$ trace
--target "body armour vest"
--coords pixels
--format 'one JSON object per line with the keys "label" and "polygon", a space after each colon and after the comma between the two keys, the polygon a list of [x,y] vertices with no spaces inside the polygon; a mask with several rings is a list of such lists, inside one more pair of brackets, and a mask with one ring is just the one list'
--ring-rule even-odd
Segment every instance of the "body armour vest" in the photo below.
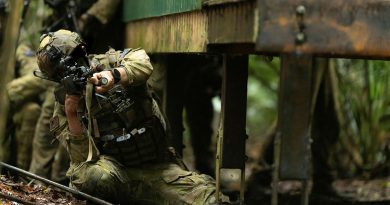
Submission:
{"label": "body armour vest", "polygon": [[[103,95],[99,94],[94,94],[92,102],[91,110],[93,133],[94,140],[100,152],[113,157],[124,165],[129,167],[136,166],[143,163],[154,161],[160,161],[164,159],[167,145],[163,119],[161,117],[157,104],[148,91],[148,87],[144,84],[136,87],[128,87],[116,86]],[[85,104],[83,103],[79,105],[79,115],[80,119],[87,128],[88,121]]]}
{"label": "body armour vest", "polygon": [[[103,94],[93,93],[92,101],[90,109],[92,118],[92,132],[95,143],[102,154],[112,156],[124,165],[130,167],[138,165],[147,162],[164,160],[166,156],[167,143],[166,134],[166,126],[164,118],[155,99],[153,97],[149,89],[148,85],[145,83],[140,85],[123,87],[122,85],[116,85],[106,93]],[[126,50],[121,53],[110,51],[103,55],[93,56],[93,64],[103,70],[111,69],[118,66],[118,63],[121,59],[130,50]],[[88,118],[84,100],[82,100],[79,106],[78,115],[81,121],[86,125],[88,124]]]}

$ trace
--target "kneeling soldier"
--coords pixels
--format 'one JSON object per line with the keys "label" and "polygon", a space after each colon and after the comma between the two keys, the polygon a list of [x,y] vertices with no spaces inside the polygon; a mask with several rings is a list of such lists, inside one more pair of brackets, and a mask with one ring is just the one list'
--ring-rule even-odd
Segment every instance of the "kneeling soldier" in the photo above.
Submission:
{"label": "kneeling soldier", "polygon": [[[143,49],[126,49],[122,52],[111,49],[103,55],[86,55],[85,44],[78,34],[65,30],[60,30],[56,32],[43,35],[37,53],[38,64],[41,71],[41,77],[61,83],[61,87],[55,92],[56,100],[54,115],[51,121],[51,131],[66,147],[70,156],[71,164],[67,174],[71,182],[71,186],[85,192],[115,203],[126,204],[215,204],[215,182],[211,177],[185,170],[180,160],[175,157],[174,151],[168,148],[165,130],[166,126],[163,116],[146,83],[153,69],[148,57]],[[228,203],[228,199],[223,195],[221,200]]]}

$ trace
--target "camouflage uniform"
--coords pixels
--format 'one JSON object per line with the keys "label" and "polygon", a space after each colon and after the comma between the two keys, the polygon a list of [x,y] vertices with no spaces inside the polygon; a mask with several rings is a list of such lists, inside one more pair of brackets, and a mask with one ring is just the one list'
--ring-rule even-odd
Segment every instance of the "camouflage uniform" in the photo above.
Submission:
{"label": "camouflage uniform", "polygon": [[[11,104],[14,110],[21,109],[13,114],[13,121],[15,128],[16,153],[15,154],[16,165],[21,168],[31,172],[58,182],[65,180],[65,173],[69,165],[69,158],[63,146],[58,146],[58,142],[52,140],[56,139],[49,133],[49,121],[53,114],[54,102],[53,90],[55,83],[37,78],[33,75],[33,71],[38,68],[35,55],[25,44],[20,44],[17,50],[16,58],[20,65],[19,73],[22,77],[16,79],[10,82],[7,87]],[[44,99],[41,112],[40,102]]]}
{"label": "camouflage uniform", "polygon": [[16,165],[21,168],[27,170],[29,167],[31,159],[33,134],[40,113],[39,96],[40,93],[45,90],[45,85],[48,83],[39,79],[37,80],[33,74],[32,71],[37,68],[36,60],[32,51],[25,45],[23,43],[17,47],[16,58],[20,65],[19,73],[21,77],[12,80],[7,86],[7,90],[13,115],[12,119],[15,129],[16,153],[11,154],[16,156]]}
{"label": "camouflage uniform", "polygon": [[[93,134],[89,135],[86,130],[83,135],[74,135],[69,132],[63,105],[57,100],[51,126],[51,130],[60,142],[66,146],[71,160],[70,168],[67,173],[71,181],[71,186],[83,191],[115,203],[127,204],[131,203],[144,204],[213,204],[217,201],[214,196],[215,192],[215,182],[211,177],[184,170],[179,164],[180,160],[175,157],[174,152],[169,152],[167,147],[165,131],[166,125],[156,102],[149,93],[146,82],[153,70],[148,57],[143,49],[127,49],[123,51],[110,50],[104,55],[96,55],[90,56],[90,63],[93,67],[106,70],[112,68],[122,67],[126,70],[129,86],[124,87],[120,93],[126,93],[127,100],[133,99],[131,106],[118,112],[119,107],[113,106],[117,92],[115,87],[111,89],[105,97],[94,96],[90,110],[91,115],[86,124],[84,120],[89,106],[83,107],[83,103],[79,104],[78,114],[81,120],[86,125],[89,121],[93,126]],[[43,38],[38,54],[38,59],[47,59],[48,53],[53,45],[57,48],[63,46],[63,50],[69,49],[61,41],[57,42],[59,35]],[[114,99],[110,104],[104,99]],[[66,31],[58,31],[57,34],[64,34]],[[89,99],[87,94],[82,101]],[[40,69],[47,64],[41,63]],[[223,201],[229,201],[223,195]],[[63,51],[67,56],[71,54]],[[97,101],[100,97],[103,101]],[[111,90],[115,92],[110,94]]]}
{"label": "camouflage uniform", "polygon": [[55,100],[53,93],[55,88],[52,84],[46,91],[44,101],[42,105],[42,110],[38,120],[34,135],[32,156],[32,160],[30,166],[29,171],[33,173],[51,180],[58,182],[65,182],[66,178],[65,173],[69,166],[69,158],[66,151],[65,147],[61,145],[56,141],[54,136],[50,132],[50,120],[53,115]]}
{"label": "camouflage uniform", "polygon": [[[5,31],[8,14],[9,6],[8,0],[0,0],[0,48],[4,47],[3,46],[4,34]],[[3,132],[5,133],[4,135],[0,135],[0,161],[6,162],[9,160],[10,156],[9,152],[10,142],[7,131]],[[2,54],[3,50],[0,50],[0,56],[2,56]],[[0,173],[2,169],[0,166]],[[0,120],[4,120],[6,119],[2,119]],[[6,121],[11,121],[9,120],[8,120]]]}

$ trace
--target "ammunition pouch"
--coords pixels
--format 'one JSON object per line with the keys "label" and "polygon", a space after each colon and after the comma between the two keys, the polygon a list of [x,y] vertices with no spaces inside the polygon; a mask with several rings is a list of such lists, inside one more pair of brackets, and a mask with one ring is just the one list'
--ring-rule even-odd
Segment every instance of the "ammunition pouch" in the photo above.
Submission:
{"label": "ammunition pouch", "polygon": [[[167,155],[166,147],[167,148],[165,132],[160,120],[152,111],[152,103],[153,99],[149,95],[145,86],[130,88],[125,88],[121,86],[116,86],[103,95],[96,93],[92,104],[91,112],[94,130],[94,139],[101,154],[105,154],[114,158],[125,166],[130,167],[138,166],[147,162],[156,162],[165,160]],[[85,115],[79,115],[86,126],[88,122]],[[80,105],[80,114],[85,113],[85,109]]]}
{"label": "ammunition pouch", "polygon": [[113,157],[125,166],[128,167],[134,167],[149,162],[161,162],[167,159],[165,136],[165,132],[160,122],[156,117],[152,117],[129,132],[130,133],[123,132],[124,129],[113,132],[113,134],[101,136],[99,140],[101,145],[101,151],[102,153]]}

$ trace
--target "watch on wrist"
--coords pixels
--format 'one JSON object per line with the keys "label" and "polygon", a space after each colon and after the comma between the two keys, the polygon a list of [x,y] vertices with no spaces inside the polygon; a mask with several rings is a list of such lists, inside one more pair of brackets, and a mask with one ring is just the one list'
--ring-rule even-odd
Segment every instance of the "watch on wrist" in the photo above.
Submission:
{"label": "watch on wrist", "polygon": [[115,68],[110,70],[114,80],[114,84],[118,83],[121,79],[121,75],[118,69]]}

